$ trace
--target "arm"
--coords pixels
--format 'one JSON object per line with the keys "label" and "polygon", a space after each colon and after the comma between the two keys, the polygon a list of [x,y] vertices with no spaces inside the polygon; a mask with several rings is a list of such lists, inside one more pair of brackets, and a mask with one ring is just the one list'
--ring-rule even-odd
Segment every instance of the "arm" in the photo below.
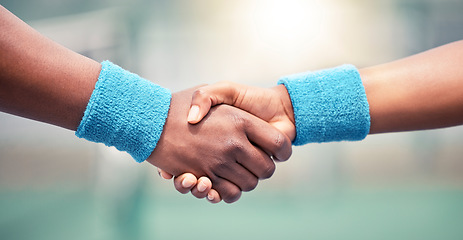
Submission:
{"label": "arm", "polygon": [[[377,133],[420,130],[447,127],[463,124],[463,41],[458,41],[426,51],[422,53],[381,65],[360,69],[359,74],[365,89],[366,96],[368,100],[371,121],[370,134]],[[198,123],[212,105],[224,103],[238,107],[266,120],[274,121],[269,116],[269,108],[265,105],[278,97],[281,101],[279,109],[289,109],[282,106],[291,105],[290,97],[286,91],[273,92],[268,90],[231,83],[219,84],[202,87],[194,93],[189,118],[190,123]],[[291,110],[279,111],[279,115],[284,116],[288,119],[294,119],[292,108],[288,108]]]}
{"label": "arm", "polygon": [[79,124],[98,77],[101,67],[99,63],[67,49],[40,34],[0,5],[0,54],[0,110],[8,113],[60,126],[72,130],[76,130]]}
{"label": "arm", "polygon": [[361,77],[365,87],[366,93],[370,107],[371,123],[370,133],[380,133],[404,131],[421,130],[448,127],[463,124],[463,41],[458,41],[429,50],[419,54],[381,65],[360,69]]}

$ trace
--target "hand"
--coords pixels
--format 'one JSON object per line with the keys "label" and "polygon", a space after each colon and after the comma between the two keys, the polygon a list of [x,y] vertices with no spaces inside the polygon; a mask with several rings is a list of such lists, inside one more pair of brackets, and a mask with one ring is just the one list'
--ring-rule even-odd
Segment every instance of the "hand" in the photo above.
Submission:
{"label": "hand", "polygon": [[[246,86],[230,82],[221,82],[215,84],[198,88],[194,93],[188,117],[188,121],[193,124],[200,122],[212,106],[223,103],[235,106],[249,112],[266,121],[287,135],[292,141],[295,137],[295,129],[294,116],[290,97],[284,85],[279,85],[269,89]],[[207,196],[209,201],[213,203],[220,202],[220,195],[209,185],[210,181],[204,177],[200,183],[193,174],[185,174],[174,178],[174,186],[179,192],[184,193],[191,191],[193,195],[203,197],[207,189],[209,192]],[[166,179],[171,179],[173,176],[159,168],[158,170],[161,176]],[[198,190],[197,186],[201,183],[206,185],[204,192]],[[200,190],[204,189],[203,186]]]}
{"label": "hand", "polygon": [[[174,186],[180,193],[185,194],[191,191],[192,195],[198,198],[203,198],[207,195],[207,200],[212,203],[218,203],[222,200],[219,194],[216,190],[212,189],[212,184],[209,178],[205,177],[202,177],[198,179],[191,173],[185,173],[181,175],[174,178]],[[174,176],[158,168],[158,172],[161,177],[167,180],[172,179]]]}
{"label": "hand", "polygon": [[250,191],[256,187],[258,180],[270,177],[276,168],[270,156],[280,160],[287,160],[291,154],[291,142],[289,138],[264,121],[250,114],[235,108],[227,106],[219,106],[211,109],[210,113],[200,123],[193,125],[187,123],[187,116],[193,90],[190,89],[173,94],[168,117],[162,134],[157,146],[147,161],[156,166],[163,169],[167,172],[177,176],[188,171],[198,177],[206,176],[210,179],[214,188],[222,197],[225,202],[230,203],[239,199],[242,191]]}
{"label": "hand", "polygon": [[211,107],[220,104],[228,104],[246,111],[266,121],[287,135],[291,141],[294,140],[296,133],[294,115],[290,97],[284,85],[279,85],[268,89],[248,86],[226,81],[198,88],[193,94],[190,110],[188,116],[188,122],[192,124],[198,123],[209,111]]}

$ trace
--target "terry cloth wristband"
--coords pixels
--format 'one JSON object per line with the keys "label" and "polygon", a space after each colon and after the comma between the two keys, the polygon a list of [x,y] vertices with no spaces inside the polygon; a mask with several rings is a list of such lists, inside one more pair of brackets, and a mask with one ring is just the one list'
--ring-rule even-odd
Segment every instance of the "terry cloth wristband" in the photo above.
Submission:
{"label": "terry cloth wristband", "polygon": [[369,106],[364,88],[358,71],[353,65],[343,65],[338,67],[314,72],[309,72],[301,73],[281,78],[278,83],[284,84],[287,89],[291,99],[295,118],[296,132],[296,137],[293,143],[295,145],[302,145],[308,143],[318,142],[345,141],[343,140],[353,141],[365,139],[370,129],[370,121]]}
{"label": "terry cloth wristband", "polygon": [[76,132],[76,136],[80,138],[84,138],[90,141],[103,143],[108,146],[115,146],[118,150],[128,152],[137,162],[141,162],[147,159],[154,149],[161,135],[168,112],[170,104],[171,95],[170,91],[142,78],[135,74],[131,73],[108,61],[101,62],[102,68],[99,77],[86,109],[82,120]]}

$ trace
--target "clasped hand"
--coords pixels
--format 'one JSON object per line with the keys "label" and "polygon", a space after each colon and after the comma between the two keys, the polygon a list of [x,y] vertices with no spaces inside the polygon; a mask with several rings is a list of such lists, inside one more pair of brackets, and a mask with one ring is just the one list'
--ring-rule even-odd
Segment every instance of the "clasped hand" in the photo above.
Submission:
{"label": "clasped hand", "polygon": [[164,178],[169,179],[175,176],[174,185],[177,190],[182,193],[191,192],[197,198],[207,197],[210,202],[217,203],[222,199],[228,203],[238,200],[242,191],[252,191],[257,185],[259,179],[265,179],[271,177],[275,169],[275,161],[285,161],[291,156],[291,142],[295,137],[295,130],[294,119],[291,101],[285,87],[281,85],[268,89],[246,86],[228,82],[221,82],[215,84],[194,89],[190,89],[173,94],[170,111],[163,132],[157,146],[147,161],[159,168],[160,175]]}

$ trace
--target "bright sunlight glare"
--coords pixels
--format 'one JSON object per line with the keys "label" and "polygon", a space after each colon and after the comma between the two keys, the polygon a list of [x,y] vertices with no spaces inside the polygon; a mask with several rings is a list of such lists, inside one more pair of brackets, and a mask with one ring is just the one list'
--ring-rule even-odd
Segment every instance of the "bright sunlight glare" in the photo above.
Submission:
{"label": "bright sunlight glare", "polygon": [[257,1],[254,10],[252,14],[255,31],[263,41],[274,46],[284,47],[285,46],[297,45],[309,42],[319,34],[324,15],[324,8],[321,1],[317,0],[268,0],[264,1]]}

